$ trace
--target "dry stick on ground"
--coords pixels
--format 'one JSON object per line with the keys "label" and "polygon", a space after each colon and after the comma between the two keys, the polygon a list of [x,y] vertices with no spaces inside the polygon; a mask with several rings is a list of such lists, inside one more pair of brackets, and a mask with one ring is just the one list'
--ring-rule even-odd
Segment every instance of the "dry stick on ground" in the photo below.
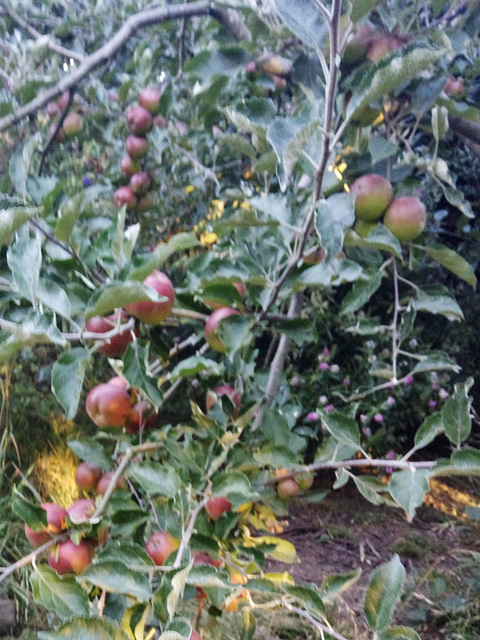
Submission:
{"label": "dry stick on ground", "polygon": [[241,22],[239,17],[235,20],[229,11],[221,9],[215,9],[209,1],[201,0],[190,4],[161,7],[141,11],[129,17],[119,30],[112,38],[96,51],[84,59],[79,66],[64,77],[53,87],[44,91],[33,100],[17,109],[12,113],[0,119],[0,132],[6,129],[23,118],[36,112],[60,94],[79,84],[84,78],[96,68],[111,59],[116,53],[139,29],[171,19],[180,19],[197,16],[212,16],[228,29],[238,40],[240,36],[246,38],[249,33],[245,26],[243,33],[239,26]]}

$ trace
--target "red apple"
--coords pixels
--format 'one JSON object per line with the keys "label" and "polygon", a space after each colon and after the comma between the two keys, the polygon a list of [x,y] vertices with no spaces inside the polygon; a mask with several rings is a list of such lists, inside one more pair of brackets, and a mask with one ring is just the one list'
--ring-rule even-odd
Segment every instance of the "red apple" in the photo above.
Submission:
{"label": "red apple", "polygon": [[137,200],[135,195],[130,186],[124,186],[117,189],[114,194],[113,199],[114,205],[119,208],[125,205],[127,210],[131,210],[135,208]]}
{"label": "red apple", "polygon": [[162,128],[166,128],[168,126],[168,122],[164,116],[160,114],[157,114],[153,119],[153,126]]}
{"label": "red apple", "polygon": [[162,272],[155,270],[144,280],[144,284],[154,289],[161,295],[167,297],[167,300],[160,302],[149,301],[133,303],[125,307],[130,314],[146,324],[155,325],[159,324],[168,317],[174,305],[175,297],[175,292],[172,284],[168,277]]}
{"label": "red apple", "polygon": [[205,504],[205,509],[209,518],[215,521],[219,519],[223,514],[232,510],[232,503],[225,497],[221,496],[212,498]]}
{"label": "red apple", "polygon": [[59,505],[52,503],[42,503],[41,505],[47,514],[47,525],[46,529],[39,531],[35,531],[25,524],[25,533],[28,540],[35,546],[39,546],[49,541],[52,535],[56,535],[66,528],[66,523],[65,519],[67,515],[67,510]]}
{"label": "red apple", "polygon": [[393,199],[393,189],[391,183],[385,178],[376,174],[368,174],[358,178],[350,187],[350,193],[356,197],[355,204],[355,218],[370,222],[379,220]]}
{"label": "red apple", "polygon": [[151,115],[157,115],[159,108],[159,103],[162,93],[160,90],[153,88],[144,88],[140,93],[138,103],[139,101],[139,105],[146,109]]}
{"label": "red apple", "polygon": [[426,210],[424,205],[418,198],[411,196],[401,196],[393,201],[385,213],[384,222],[385,226],[402,242],[407,242],[412,240],[422,233],[426,225]]}
{"label": "red apple", "polygon": [[[105,494],[114,474],[114,471],[109,471],[102,475],[97,484],[96,491],[98,495],[103,495]],[[125,478],[122,476],[120,476],[117,481],[115,486],[114,491],[116,490],[123,489],[125,485]]]}
{"label": "red apple", "polygon": [[78,465],[75,476],[75,481],[78,487],[86,491],[93,491],[96,487],[97,483],[103,472],[101,468],[93,464],[87,462],[83,462]]}
{"label": "red apple", "polygon": [[206,399],[206,407],[208,412],[220,397],[225,395],[229,397],[232,401],[236,408],[239,409],[241,402],[241,392],[227,385],[222,385],[214,389],[214,393],[208,391]]}
{"label": "red apple", "polygon": [[94,548],[93,543],[86,541],[82,541],[77,545],[71,540],[66,540],[51,549],[48,559],[48,563],[52,568],[56,570],[59,575],[72,572],[78,575],[83,572],[93,559],[94,553]]}
{"label": "red apple", "polygon": [[160,531],[153,534],[146,543],[145,549],[147,553],[152,559],[157,566],[162,566],[170,555],[179,548],[180,544],[179,540],[175,538],[170,534],[164,531]]}
{"label": "red apple", "polygon": [[89,416],[98,427],[123,427],[131,411],[131,400],[130,396],[126,390],[113,384],[99,384],[92,389],[87,396],[86,405],[86,409]]}
{"label": "red apple", "polygon": [[126,116],[128,126],[131,132],[135,135],[142,135],[148,132],[152,126],[152,116],[145,108],[139,105],[134,105],[128,109]]}
{"label": "red apple", "polygon": [[221,321],[232,315],[239,315],[238,311],[230,307],[222,307],[211,314],[207,320],[205,326],[205,337],[208,344],[214,349],[222,353],[226,353],[226,346],[216,332]]}
{"label": "red apple", "polygon": [[125,428],[128,433],[138,433],[140,429],[142,423],[144,428],[150,427],[154,425],[156,421],[157,413],[154,409],[151,404],[146,401],[139,401],[133,406],[126,423]]}
{"label": "red apple", "polygon": [[129,135],[126,140],[126,149],[127,153],[131,158],[138,159],[143,157],[147,154],[148,150],[149,144],[146,138],[133,135]]}
{"label": "red apple", "polygon": [[465,91],[465,87],[462,81],[449,76],[446,81],[444,87],[445,92],[451,95],[455,99],[460,99],[464,97],[466,92]]}
{"label": "red apple", "polygon": [[69,113],[65,118],[62,126],[65,133],[67,139],[79,134],[83,128],[83,121],[81,116],[77,113]]}
{"label": "red apple", "polygon": [[68,103],[69,99],[69,92],[65,91],[60,97],[57,102],[58,105],[60,109],[61,110],[65,109]]}
{"label": "red apple", "polygon": [[380,38],[372,43],[368,51],[367,57],[372,61],[376,63],[380,62],[386,55],[397,49],[401,47],[403,43],[395,37],[391,36],[386,36]]}
{"label": "red apple", "polygon": [[208,552],[195,551],[193,554],[193,565],[205,564],[214,566],[218,568],[222,565],[221,559],[213,560]]}
{"label": "red apple", "polygon": [[51,118],[53,118],[60,113],[60,108],[57,102],[51,101],[52,102],[48,102],[46,109],[47,111],[47,115]]}
{"label": "red apple", "polygon": [[148,189],[151,181],[148,172],[142,171],[132,175],[130,181],[130,187],[134,193],[140,195],[145,193]]}
{"label": "red apple", "polygon": [[294,478],[287,478],[281,481],[277,485],[277,493],[280,498],[285,499],[290,499],[294,497],[298,496],[300,489],[298,484]]}
{"label": "red apple", "polygon": [[[110,357],[118,357],[124,354],[128,344],[133,341],[132,331],[128,330],[111,338],[98,349],[99,352]],[[127,316],[121,311],[116,312],[106,317],[93,317],[86,322],[86,330],[93,333],[106,333],[112,330],[117,326],[119,314],[123,324],[128,320]],[[138,329],[134,330],[135,335],[139,335]]]}
{"label": "red apple", "polygon": [[191,633],[189,640],[202,640],[202,636],[195,630],[192,630]]}
{"label": "red apple", "polygon": [[129,178],[136,173],[141,171],[141,165],[139,161],[130,155],[126,155],[122,157],[120,165],[122,173],[128,178]]}
{"label": "red apple", "polygon": [[68,509],[68,514],[71,519],[74,523],[81,523],[89,520],[96,510],[96,504],[95,500],[91,499],[80,499],[73,502],[71,506]]}

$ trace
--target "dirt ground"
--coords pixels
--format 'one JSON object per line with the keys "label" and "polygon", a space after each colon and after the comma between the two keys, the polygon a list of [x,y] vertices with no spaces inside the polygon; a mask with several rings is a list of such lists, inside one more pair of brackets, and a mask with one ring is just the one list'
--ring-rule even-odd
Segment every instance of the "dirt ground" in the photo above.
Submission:
{"label": "dirt ground", "polygon": [[[361,579],[341,595],[339,604],[332,616],[342,623],[334,627],[347,637],[358,640],[366,634],[367,628],[363,612],[363,600],[371,571],[381,564],[389,561],[394,553],[398,553],[407,571],[406,592],[397,608],[396,623],[413,626],[424,640],[437,640],[441,638],[458,638],[468,640],[480,637],[480,554],[480,526],[475,520],[465,517],[466,505],[477,507],[480,503],[480,485],[465,487],[434,482],[430,494],[412,522],[408,522],[403,511],[390,508],[373,506],[354,489],[348,486],[338,491],[331,491],[319,504],[300,499],[291,505],[288,523],[282,535],[295,545],[300,562],[294,566],[271,561],[269,569],[276,571],[289,571],[296,581],[313,582],[321,586],[323,579],[333,573],[345,573],[361,567],[362,571]],[[449,628],[455,625],[456,615],[470,625],[466,632],[450,635]],[[463,561],[472,558],[476,559],[477,569],[468,562]]]}

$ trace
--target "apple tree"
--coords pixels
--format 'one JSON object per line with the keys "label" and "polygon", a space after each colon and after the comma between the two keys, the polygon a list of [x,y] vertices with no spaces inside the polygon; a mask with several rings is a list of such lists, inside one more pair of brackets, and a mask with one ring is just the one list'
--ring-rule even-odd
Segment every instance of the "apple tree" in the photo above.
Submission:
{"label": "apple tree", "polygon": [[[307,619],[319,633],[342,639],[330,626],[326,605],[359,577],[359,573],[326,577],[322,585],[296,584],[290,574],[269,572],[268,558],[294,562],[296,549],[277,534],[291,498],[309,493],[316,470],[331,469],[333,490],[351,482],[370,503],[397,506],[413,519],[434,477],[480,473],[480,451],[470,446],[472,378],[462,375],[453,355],[428,337],[429,317],[451,323],[464,320],[451,279],[435,277],[446,272],[475,290],[474,266],[442,237],[461,238],[474,226],[474,210],[443,153],[463,139],[467,152],[478,156],[480,145],[477,75],[479,17],[473,2],[382,3],[303,0],[262,3],[234,0],[152,4],[122,0],[19,3],[1,2],[0,119],[1,364],[8,369],[26,351],[47,345],[51,356],[51,389],[67,419],[84,424],[85,435],[68,443],[78,458],[79,501],[55,509],[39,502],[26,484],[12,487],[13,510],[25,521],[28,540],[39,547],[1,573],[1,582],[27,564],[36,604],[52,613],[52,629],[38,634],[45,640],[65,638],[198,638],[195,621],[185,617],[185,602],[193,601],[216,617],[243,609],[242,639],[254,637],[256,607],[283,607]],[[397,555],[372,573],[363,610],[373,638],[418,637],[415,630],[394,626],[393,614],[407,574]],[[425,387],[431,376],[455,387],[432,404],[418,402],[410,390]],[[440,436],[448,442],[448,455],[438,461],[421,452]],[[406,450],[391,452],[388,443],[394,437]],[[397,433],[396,425],[408,422],[411,433]]]}

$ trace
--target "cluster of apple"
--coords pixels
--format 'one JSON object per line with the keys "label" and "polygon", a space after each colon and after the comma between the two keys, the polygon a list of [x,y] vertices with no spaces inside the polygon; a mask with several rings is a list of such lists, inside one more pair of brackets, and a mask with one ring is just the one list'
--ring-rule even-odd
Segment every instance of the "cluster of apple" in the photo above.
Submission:
{"label": "cluster of apple", "polygon": [[[102,496],[105,494],[115,472],[113,471],[104,472],[101,468],[93,464],[87,462],[83,462],[78,465],[75,476],[75,481],[78,487],[84,491],[88,492],[92,492]],[[120,476],[117,481],[114,489],[122,489],[125,485],[125,480],[123,476]]]}
{"label": "cluster of apple", "polygon": [[[284,500],[289,500],[298,496],[301,491],[308,491],[312,486],[314,479],[313,475],[303,473],[294,477],[287,477],[276,483],[277,495]],[[289,473],[285,468],[276,469],[275,477],[281,477],[286,475]]]}
{"label": "cluster of apple", "polygon": [[[25,533],[28,540],[37,547],[50,541],[52,537],[68,530],[70,524],[80,524],[88,521],[96,510],[95,499],[80,499],[73,502],[71,506],[66,509],[54,503],[42,503],[42,507],[47,513],[47,528],[36,532],[25,523]],[[106,541],[106,535],[104,531],[102,534],[91,537],[84,537],[77,543],[69,538],[51,547],[48,558],[48,563],[60,575],[67,573],[73,573],[77,575],[83,572],[93,559],[95,548]]]}
{"label": "cluster of apple", "polygon": [[147,211],[152,205],[154,199],[153,193],[148,191],[151,187],[151,178],[147,171],[142,169],[142,162],[148,151],[149,145],[146,135],[154,125],[154,117],[159,113],[159,104],[162,92],[154,88],[146,88],[140,93],[138,103],[127,110],[126,118],[130,133],[126,140],[126,154],[121,161],[121,170],[123,174],[129,181],[129,185],[120,187],[114,192],[113,201],[116,207],[126,206],[127,211],[135,210],[140,213]]}
{"label": "cluster of apple", "polygon": [[375,174],[367,174],[356,179],[350,188],[350,193],[356,196],[355,205],[355,215],[356,219],[355,231],[360,235],[366,238],[383,216],[383,224],[402,242],[412,241],[421,234],[426,225],[426,208],[419,198],[412,196],[402,196],[394,199],[392,185],[385,177]]}
{"label": "cluster of apple", "polygon": [[[66,116],[60,128],[56,134],[55,139],[58,142],[63,142],[79,134],[83,128],[83,121],[81,115],[77,112],[72,112]],[[49,131],[50,135],[53,135],[57,128],[57,124],[54,119],[66,108],[69,98],[69,93],[65,92],[57,101],[52,101],[47,104],[47,114],[53,121],[50,126]]]}

